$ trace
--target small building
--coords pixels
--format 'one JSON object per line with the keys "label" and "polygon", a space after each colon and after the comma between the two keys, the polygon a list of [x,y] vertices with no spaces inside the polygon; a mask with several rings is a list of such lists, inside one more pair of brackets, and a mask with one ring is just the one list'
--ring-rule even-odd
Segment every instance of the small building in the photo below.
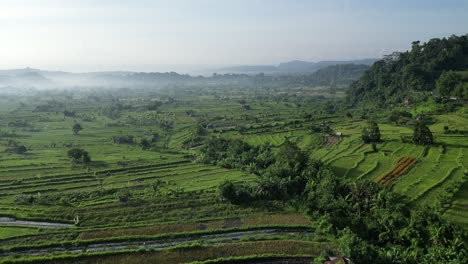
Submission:
{"label": "small building", "polygon": [[339,137],[343,136],[342,135],[342,132],[336,132],[336,136]]}

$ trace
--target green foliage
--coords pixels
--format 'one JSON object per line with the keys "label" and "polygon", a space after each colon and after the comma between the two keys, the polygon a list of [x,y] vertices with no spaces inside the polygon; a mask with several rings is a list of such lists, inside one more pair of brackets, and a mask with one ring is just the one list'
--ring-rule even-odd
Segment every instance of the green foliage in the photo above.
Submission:
{"label": "green foliage", "polygon": [[163,104],[161,101],[152,101],[147,107],[147,109],[151,111],[155,111],[159,109]]}
{"label": "green foliage", "polygon": [[67,110],[63,111],[64,116],[67,117],[75,117],[76,115],[75,111],[70,111]]}
{"label": "green foliage", "polygon": [[376,260],[377,258],[375,250],[372,249],[368,242],[364,240],[357,235],[347,227],[338,232],[338,237],[337,241],[340,252],[345,256],[349,258],[356,263],[378,263]]}
{"label": "green foliage", "polygon": [[151,134],[151,142],[154,143],[158,142],[159,141],[161,137],[159,133],[154,132],[154,133]]}
{"label": "green foliage", "polygon": [[13,143],[15,144],[8,144],[12,147],[8,149],[7,148],[7,152],[10,152],[16,154],[23,154],[27,152],[27,148],[23,145],[20,145],[15,142]]}
{"label": "green foliage", "polygon": [[431,145],[433,142],[433,137],[432,133],[425,123],[421,121],[418,121],[416,125],[413,134],[413,141],[415,144],[422,145]]}
{"label": "green foliage", "polygon": [[361,137],[365,143],[373,143],[380,142],[381,138],[381,135],[380,130],[378,125],[375,121],[371,121],[367,124],[369,125],[363,129]]}
{"label": "green foliage", "polygon": [[[247,203],[256,200],[285,200],[291,197],[296,197],[301,195],[306,187],[307,182],[318,173],[319,173],[323,166],[320,162],[309,160],[308,154],[299,148],[296,143],[285,140],[273,157],[270,148],[257,148],[242,142],[232,141],[238,148],[242,143],[244,147],[227,150],[227,154],[233,151],[234,155],[241,157],[250,157],[253,149],[255,153],[260,153],[255,159],[250,159],[249,169],[257,174],[259,177],[255,185],[235,184],[230,181],[225,181],[220,187],[221,196],[232,203],[236,204]],[[225,159],[219,164],[226,167]],[[202,152],[202,154],[207,153],[207,147]],[[223,141],[225,144],[231,141]],[[206,159],[207,156],[201,156]],[[242,162],[243,160],[237,161]]]}
{"label": "green foliage", "polygon": [[467,99],[468,97],[468,83],[466,80],[464,83],[460,82],[456,85],[454,90],[452,94],[454,96],[457,98]]}
{"label": "green foliage", "polygon": [[219,186],[219,190],[222,198],[225,199],[234,204],[244,204],[248,203],[252,201],[251,191],[250,191],[248,186],[246,185],[234,184],[232,181],[226,180]]}
{"label": "green foliage", "polygon": [[[377,107],[388,107],[395,104],[403,103],[404,99],[419,93],[434,91],[436,87],[436,82],[443,72],[464,70],[468,69],[468,35],[461,36],[452,36],[448,38],[439,39],[435,38],[421,45],[419,41],[413,43],[412,50],[405,52],[396,52],[387,56],[382,60],[375,62],[369,70],[357,81],[353,83],[347,93],[347,101],[352,105],[362,104],[373,105]],[[441,90],[445,95],[448,89],[453,88],[445,86],[445,76],[439,81]],[[450,72],[448,75],[453,76]]]}
{"label": "green foliage", "polygon": [[91,158],[88,152],[82,149],[77,148],[73,148],[69,150],[68,149],[67,156],[74,162],[82,162],[86,164],[91,162]]}
{"label": "green foliage", "polygon": [[406,111],[393,110],[389,115],[388,120],[388,121],[397,124],[405,124],[412,119],[412,114]]}
{"label": "green foliage", "polygon": [[120,135],[118,136],[113,136],[112,138],[112,142],[115,144],[134,144],[135,142],[135,137],[132,135]]}
{"label": "green foliage", "polygon": [[462,80],[460,76],[453,71],[447,71],[442,73],[436,82],[436,88],[439,95],[443,97],[448,97],[452,95],[454,95],[455,89],[461,82]]}
{"label": "green foliage", "polygon": [[119,190],[116,194],[116,196],[119,202],[125,203],[129,201],[129,200],[132,195],[132,193],[127,189],[121,189],[123,190]]}
{"label": "green foliage", "polygon": [[284,178],[287,177],[300,174],[307,164],[308,160],[308,154],[301,150],[297,144],[293,142],[286,139],[281,146],[280,146],[276,155],[276,160],[275,165],[277,168],[281,168],[282,171],[277,176]]}
{"label": "green foliage", "polygon": [[444,263],[465,263],[468,259],[468,254],[466,250],[466,234],[455,226],[446,222],[435,211],[411,209],[397,195],[370,182],[364,181],[356,181],[348,184],[341,179],[330,175],[318,178],[308,184],[308,195],[307,204],[312,218],[327,214],[327,218],[320,218],[329,222],[337,235],[338,249],[338,255],[344,255],[351,258],[354,263],[422,263]]}
{"label": "green foliage", "polygon": [[310,79],[314,80],[313,84],[318,86],[343,85],[349,85],[355,80],[359,79],[365,71],[369,69],[369,66],[365,65],[351,64],[340,64],[323,68],[318,70],[312,74],[311,73]]}
{"label": "green foliage", "polygon": [[207,134],[207,130],[201,123],[199,126],[198,124],[194,130],[193,134],[197,135],[198,136],[206,136]]}
{"label": "green foliage", "polygon": [[80,134],[79,133],[83,128],[79,123],[75,123],[72,128],[74,134],[76,135]]}
{"label": "green foliage", "polygon": [[273,155],[271,148],[268,146],[256,147],[258,146],[252,146],[242,140],[234,139],[211,138],[206,143],[204,147],[202,147],[198,156],[198,162],[213,164],[226,168],[236,168],[247,169],[254,173],[258,173],[268,167],[273,161],[271,158]]}
{"label": "green foliage", "polygon": [[182,146],[186,149],[194,148],[195,147],[200,146],[203,142],[203,138],[199,136],[195,136],[194,134],[190,134],[190,135],[187,139],[182,142]]}
{"label": "green foliage", "polygon": [[9,128],[10,127],[23,128],[28,128],[33,126],[28,122],[25,120],[15,120],[8,123]]}
{"label": "green foliage", "polygon": [[144,138],[140,140],[140,146],[141,146],[143,150],[149,149],[151,147],[151,143],[148,139]]}
{"label": "green foliage", "polygon": [[154,196],[159,195],[161,193],[161,189],[164,185],[163,181],[162,181],[158,179],[157,181],[151,184],[151,188],[153,195]]}

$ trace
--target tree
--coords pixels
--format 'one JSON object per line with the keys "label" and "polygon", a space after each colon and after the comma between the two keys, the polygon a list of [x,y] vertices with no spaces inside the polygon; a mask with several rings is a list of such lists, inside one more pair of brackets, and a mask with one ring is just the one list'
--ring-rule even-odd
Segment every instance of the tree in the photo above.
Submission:
{"label": "tree", "polygon": [[374,121],[370,121],[367,127],[365,127],[362,131],[362,138],[365,143],[371,143],[380,142],[381,138],[381,135],[380,130],[378,124]]}
{"label": "tree", "polygon": [[277,163],[282,166],[294,173],[298,173],[302,171],[306,166],[309,159],[307,153],[301,150],[301,149],[296,143],[286,139],[281,145],[278,150],[276,157]]}
{"label": "tree", "polygon": [[336,112],[335,107],[335,106],[331,101],[327,101],[324,106],[324,111],[328,114],[334,114]]}
{"label": "tree", "polygon": [[75,123],[72,128],[74,134],[77,135],[78,135],[78,134],[83,128],[79,123]]}
{"label": "tree", "polygon": [[77,114],[73,111],[64,110],[66,111],[63,112],[64,116],[69,117],[75,117],[76,115]]}
{"label": "tree", "polygon": [[426,126],[424,122],[419,121],[416,125],[416,126],[413,133],[413,141],[415,144],[422,145],[431,145],[433,142],[433,137],[432,133],[428,127]]}
{"label": "tree", "polygon": [[112,139],[113,143],[118,144],[133,144],[135,143],[135,139],[133,135],[122,135],[120,136],[113,136]]}
{"label": "tree", "polygon": [[219,186],[219,190],[222,198],[227,200],[233,204],[242,204],[246,203],[251,202],[253,197],[252,197],[248,186],[240,184],[241,185],[235,185],[232,181],[226,180]]}
{"label": "tree", "polygon": [[464,83],[460,82],[455,87],[455,89],[452,95],[459,98],[464,98],[464,99],[468,98],[468,83]]}
{"label": "tree", "polygon": [[153,101],[147,106],[148,110],[153,111],[157,111],[163,103],[160,101]]}
{"label": "tree", "polygon": [[91,157],[90,157],[88,152],[84,151],[83,150],[82,159],[85,164],[87,164],[91,162]]}
{"label": "tree", "polygon": [[207,135],[207,131],[205,127],[203,125],[199,124],[194,130],[193,134],[197,136],[203,136]]}
{"label": "tree", "polygon": [[141,138],[140,145],[141,146],[143,150],[149,149],[151,146],[151,144],[149,140],[145,138],[143,138],[142,140]]}
{"label": "tree", "polygon": [[151,184],[151,188],[153,192],[153,196],[159,195],[161,192],[161,187],[165,186],[164,185],[164,182],[159,179],[155,182],[156,183]]}
{"label": "tree", "polygon": [[27,152],[27,148],[23,145],[18,145],[14,146],[11,150],[11,152],[15,153],[16,154],[23,154]]}
{"label": "tree", "polygon": [[236,196],[236,188],[232,181],[228,180],[226,180],[219,186],[219,190],[222,198],[226,199],[230,201]]}
{"label": "tree", "polygon": [[439,95],[443,97],[447,97],[451,96],[454,92],[457,86],[461,81],[461,80],[460,76],[453,71],[446,71],[441,74],[439,78],[436,82],[436,88]]}
{"label": "tree", "polygon": [[116,194],[116,196],[119,202],[126,203],[132,195],[132,194],[129,190],[125,189],[121,190],[119,190]]}
{"label": "tree", "polygon": [[394,110],[389,114],[388,121],[398,124],[403,124],[407,122],[412,118],[412,114],[406,111],[402,111]]}
{"label": "tree", "polygon": [[375,252],[366,241],[362,239],[354,233],[348,228],[343,228],[345,229],[339,231],[338,234],[337,244],[340,251],[343,255],[350,258],[353,262],[360,263],[373,263],[376,259]]}
{"label": "tree", "polygon": [[72,159],[73,162],[82,162],[86,164],[90,163],[91,162],[91,158],[88,152],[82,149],[77,148],[73,148],[68,151],[67,156]]}

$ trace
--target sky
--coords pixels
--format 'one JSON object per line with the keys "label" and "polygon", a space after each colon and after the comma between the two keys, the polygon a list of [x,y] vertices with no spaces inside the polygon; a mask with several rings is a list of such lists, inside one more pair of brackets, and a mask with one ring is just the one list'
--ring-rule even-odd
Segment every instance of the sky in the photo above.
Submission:
{"label": "sky", "polygon": [[111,70],[154,71],[174,70],[195,67],[213,67],[217,65],[249,65],[274,64],[294,60],[316,61],[325,60],[345,60],[380,57],[391,52],[408,50],[412,41],[419,40],[425,42],[432,38],[468,34],[468,0],[460,0],[260,0],[75,0],[0,0],[0,69],[29,67],[53,70],[64,70],[77,72]]}

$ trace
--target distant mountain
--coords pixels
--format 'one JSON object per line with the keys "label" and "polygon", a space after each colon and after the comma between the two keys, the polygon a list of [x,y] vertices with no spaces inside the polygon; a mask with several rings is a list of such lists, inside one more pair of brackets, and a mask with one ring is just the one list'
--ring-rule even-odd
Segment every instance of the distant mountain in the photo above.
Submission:
{"label": "distant mountain", "polygon": [[[352,81],[358,79],[367,66],[362,64],[345,64],[341,61],[335,62],[330,61],[313,63],[296,61],[273,66],[264,65],[231,67],[227,73],[208,76],[193,76],[171,72],[160,73],[156,72],[138,72],[116,71],[80,73],[73,73],[58,71],[45,71],[31,68],[7,70],[0,70],[0,88],[4,87],[23,89],[33,88],[38,89],[49,89],[102,88],[158,88],[171,86],[190,85],[238,85],[246,87],[256,87],[260,85],[274,86],[279,84],[296,86],[331,85],[347,85]],[[369,62],[361,60],[357,63]],[[263,75],[259,73],[269,73]]]}
{"label": "distant mountain", "polygon": [[354,64],[371,65],[379,59],[370,58],[368,59],[355,60],[345,61],[325,61],[313,62],[299,61],[299,60],[281,63],[277,66],[271,65],[243,65],[223,68],[219,69],[219,73],[235,73],[256,74],[262,72],[266,74],[282,74],[286,73],[295,74],[303,74],[312,73],[318,70],[329,66],[347,64]]}
{"label": "distant mountain", "polygon": [[46,84],[51,84],[51,80],[45,77],[38,72],[25,72],[27,73],[18,74],[16,77],[26,82],[32,82]]}
{"label": "distant mountain", "polygon": [[179,84],[183,82],[196,80],[196,77],[192,77],[188,75],[184,75],[173,72],[161,73],[145,73],[121,71],[96,72],[82,73],[73,73],[57,71],[45,71],[37,69],[27,68],[24,69],[0,70],[0,87],[18,88],[29,88],[46,89],[57,88],[62,89],[66,88],[95,87],[120,88],[126,88],[130,87],[137,88],[150,88],[166,86],[172,84]]}
{"label": "distant mountain", "polygon": [[340,61],[323,61],[315,62],[297,61],[293,61],[279,64],[278,71],[282,72],[293,73],[310,73],[329,66],[345,64],[354,64],[371,65],[379,59],[361,59],[363,60]]}
{"label": "distant mountain", "polygon": [[26,87],[36,87],[49,86],[53,85],[53,81],[43,75],[40,70],[33,69],[29,68],[24,69],[8,70],[4,70],[0,71],[0,86]]}
{"label": "distant mountain", "polygon": [[221,73],[245,73],[252,74],[264,72],[277,72],[278,70],[279,69],[275,66],[271,65],[242,65],[238,66],[234,66],[230,67],[222,68],[218,70]]}

